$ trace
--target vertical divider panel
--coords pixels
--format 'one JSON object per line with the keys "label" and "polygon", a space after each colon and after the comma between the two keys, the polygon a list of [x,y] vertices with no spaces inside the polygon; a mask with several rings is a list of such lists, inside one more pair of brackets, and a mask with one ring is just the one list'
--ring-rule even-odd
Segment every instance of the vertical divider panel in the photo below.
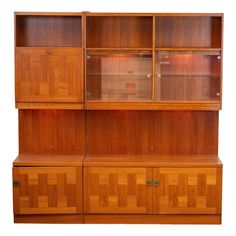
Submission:
{"label": "vertical divider panel", "polygon": [[87,15],[86,17],[86,13],[85,11],[82,15],[83,33],[82,31],[83,46],[84,56],[83,54],[84,64],[83,68],[84,70],[84,96],[85,108],[86,106],[86,102],[87,98],[86,93],[87,95],[87,68],[86,70],[87,66],[87,52],[86,43],[87,45],[86,38],[86,30],[87,28],[86,26],[87,22],[86,24]]}
{"label": "vertical divider panel", "polygon": [[153,16],[153,23],[152,38],[152,100],[155,100],[155,40],[156,42],[155,36],[156,18],[157,17]]}

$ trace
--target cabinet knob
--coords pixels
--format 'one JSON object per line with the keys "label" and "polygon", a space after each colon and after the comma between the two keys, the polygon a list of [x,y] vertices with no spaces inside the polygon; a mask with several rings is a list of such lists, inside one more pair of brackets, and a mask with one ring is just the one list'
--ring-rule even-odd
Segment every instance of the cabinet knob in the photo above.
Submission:
{"label": "cabinet knob", "polygon": [[151,186],[152,182],[151,180],[146,180],[146,186],[149,187]]}
{"label": "cabinet knob", "polygon": [[46,52],[49,54],[51,54],[51,51],[49,50]]}
{"label": "cabinet knob", "polygon": [[160,181],[157,179],[155,179],[154,182],[154,186],[157,187],[160,185]]}

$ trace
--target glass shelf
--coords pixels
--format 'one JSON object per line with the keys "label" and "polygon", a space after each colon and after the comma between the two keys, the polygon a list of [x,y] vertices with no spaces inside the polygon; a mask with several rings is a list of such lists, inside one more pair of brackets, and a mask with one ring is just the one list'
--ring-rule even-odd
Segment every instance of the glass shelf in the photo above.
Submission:
{"label": "glass shelf", "polygon": [[86,85],[87,89],[86,94],[88,100],[115,101],[128,101],[151,100],[152,88],[152,52],[150,51],[88,51],[87,56],[87,81]]}
{"label": "glass shelf", "polygon": [[221,56],[220,51],[213,50],[211,51],[191,51],[188,50],[184,51],[156,51],[155,60],[155,100],[158,101],[219,101],[220,99]]}

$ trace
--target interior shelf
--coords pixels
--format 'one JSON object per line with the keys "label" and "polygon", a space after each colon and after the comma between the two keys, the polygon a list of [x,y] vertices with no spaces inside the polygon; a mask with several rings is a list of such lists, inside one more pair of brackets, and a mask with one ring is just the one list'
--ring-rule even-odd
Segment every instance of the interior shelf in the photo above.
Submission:
{"label": "interior shelf", "polygon": [[144,48],[140,47],[134,48],[120,47],[116,48],[118,47],[108,47],[104,48],[102,47],[98,47],[96,48],[86,48],[87,51],[149,51],[153,49],[154,48],[149,47],[151,48]]}
{"label": "interior shelf", "polygon": [[162,51],[221,51],[221,48],[204,47],[172,47],[166,48],[156,47],[155,50]]}

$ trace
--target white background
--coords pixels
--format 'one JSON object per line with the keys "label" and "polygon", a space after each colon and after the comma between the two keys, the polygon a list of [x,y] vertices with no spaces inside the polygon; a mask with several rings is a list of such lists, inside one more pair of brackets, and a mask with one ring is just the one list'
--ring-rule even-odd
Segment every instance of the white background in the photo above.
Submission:
{"label": "white background", "polygon": [[[0,5],[0,235],[5,235],[16,234],[17,236],[38,235],[81,235],[130,235],[171,235],[180,236],[236,235],[236,219],[235,215],[236,211],[236,140],[235,136],[236,132],[236,114],[235,110],[236,94],[236,52],[235,48],[236,42],[236,7],[232,4],[236,1],[230,0],[119,0],[115,1],[109,0],[42,0],[38,1],[30,0],[1,0]],[[220,112],[219,155],[224,163],[223,188],[223,221],[222,225],[51,225],[29,224],[13,224],[12,195],[12,184],[11,169],[12,163],[18,152],[18,134],[17,111],[14,107],[14,30],[13,11],[71,11],[78,12],[82,11],[111,12],[225,12],[224,33],[224,71],[223,94],[223,111]]]}

